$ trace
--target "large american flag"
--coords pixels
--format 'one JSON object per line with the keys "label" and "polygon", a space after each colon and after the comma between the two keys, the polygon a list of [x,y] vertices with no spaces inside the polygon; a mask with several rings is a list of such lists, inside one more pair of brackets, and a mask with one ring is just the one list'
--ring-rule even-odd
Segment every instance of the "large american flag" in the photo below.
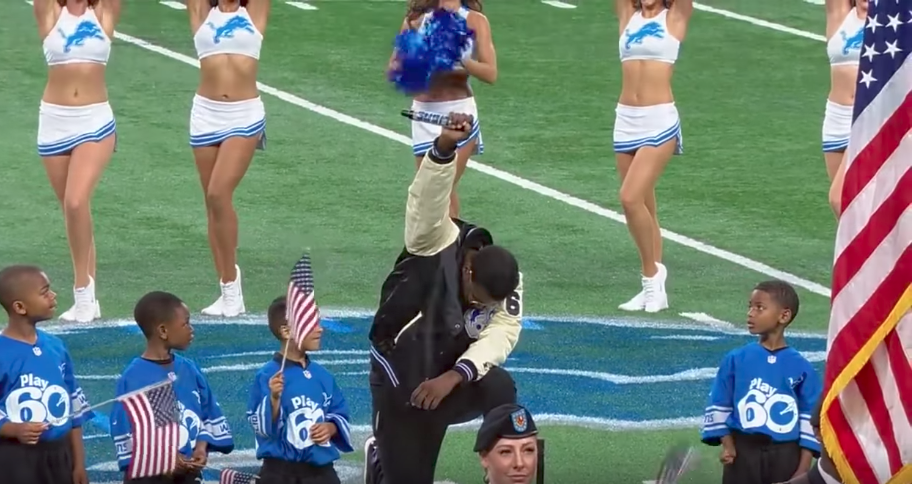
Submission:
{"label": "large american flag", "polygon": [[258,476],[229,469],[225,469],[220,472],[219,484],[255,484],[258,478]]}
{"label": "large american flag", "polygon": [[310,258],[306,252],[293,268],[288,289],[286,307],[286,318],[291,327],[292,337],[298,347],[300,347],[305,337],[319,324],[320,314],[314,296],[314,282]]}
{"label": "large american flag", "polygon": [[128,470],[129,478],[133,479],[170,474],[176,469],[179,447],[180,432],[178,404],[171,382],[146,390],[127,395],[120,400],[130,421],[132,430],[132,451],[131,462]]}
{"label": "large american flag", "polygon": [[912,167],[912,45],[912,0],[871,0],[860,61],[851,135],[846,157],[846,168],[835,250],[832,299],[821,428],[824,443],[846,484],[912,484],[912,345]]}

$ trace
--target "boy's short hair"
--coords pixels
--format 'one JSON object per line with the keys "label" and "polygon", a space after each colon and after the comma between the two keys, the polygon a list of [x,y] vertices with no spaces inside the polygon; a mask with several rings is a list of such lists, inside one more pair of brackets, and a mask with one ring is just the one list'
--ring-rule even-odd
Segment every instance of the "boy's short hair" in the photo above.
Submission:
{"label": "boy's short hair", "polygon": [[781,307],[790,311],[791,317],[787,324],[793,322],[799,311],[799,298],[794,288],[786,282],[779,280],[770,280],[758,283],[754,290],[767,293]]}
{"label": "boy's short hair", "polygon": [[494,245],[489,245],[478,251],[472,260],[472,281],[487,292],[489,296],[498,301],[504,300],[513,293],[519,283],[519,271],[518,264],[514,256],[507,250],[502,247]]}
{"label": "boy's short hair", "polygon": [[6,312],[11,312],[13,303],[21,297],[22,285],[22,280],[27,276],[42,273],[42,269],[33,265],[12,265],[0,270],[0,304]]}
{"label": "boy's short hair", "polygon": [[273,300],[268,309],[267,314],[268,325],[271,332],[277,339],[282,340],[281,328],[287,325],[286,312],[286,296],[282,296]]}
{"label": "boy's short hair", "polygon": [[153,336],[156,327],[170,321],[174,317],[177,310],[183,306],[183,301],[178,297],[171,293],[160,291],[153,291],[143,296],[136,304],[134,308],[134,319],[146,337],[149,338]]}

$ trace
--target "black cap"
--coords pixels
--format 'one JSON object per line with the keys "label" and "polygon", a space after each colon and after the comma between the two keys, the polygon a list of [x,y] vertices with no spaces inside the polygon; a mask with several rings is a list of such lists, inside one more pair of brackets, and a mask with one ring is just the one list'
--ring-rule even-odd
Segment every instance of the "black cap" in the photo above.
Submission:
{"label": "black cap", "polygon": [[489,411],[485,416],[477,435],[474,452],[487,452],[501,439],[521,439],[538,434],[537,428],[531,415],[524,407],[514,404],[504,404]]}

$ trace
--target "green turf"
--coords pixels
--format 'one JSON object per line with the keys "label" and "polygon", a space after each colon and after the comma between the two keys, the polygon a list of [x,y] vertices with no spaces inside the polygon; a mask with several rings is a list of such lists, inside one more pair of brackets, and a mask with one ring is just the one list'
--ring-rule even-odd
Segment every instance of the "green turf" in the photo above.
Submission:
{"label": "green turf", "polygon": [[[826,202],[827,184],[819,142],[828,75],[822,43],[697,10],[682,50],[675,81],[676,98],[683,121],[685,155],[673,159],[658,189],[662,223],[666,228],[828,286],[835,224]],[[414,164],[409,147],[265,95],[270,146],[258,156],[235,198],[241,219],[240,257],[248,309],[259,313],[283,289],[289,269],[304,247],[312,248],[322,305],[370,308],[376,301],[379,284],[401,246],[403,202]],[[208,250],[202,199],[187,139],[188,113],[198,74],[193,67],[122,42],[115,43],[107,80],[118,125],[118,150],[93,200],[99,263],[98,294],[106,318],[127,317],[137,297],[151,289],[167,289],[182,295],[194,309],[210,304],[218,292]],[[501,77],[495,87],[475,83],[487,151],[479,161],[618,212],[617,183],[611,148],[613,112],[619,87],[616,27],[611,2],[580,0],[574,10],[559,10],[531,0],[514,0],[487,4],[498,52]],[[638,285],[636,252],[623,225],[471,170],[460,185],[465,217],[492,229],[498,241],[515,250],[525,273],[527,313],[614,316],[617,305],[633,295]],[[261,82],[404,135],[409,127],[397,112],[409,103],[386,83],[382,72],[405,5],[398,2],[313,1],[317,11],[300,11],[275,0],[261,65]],[[35,151],[36,109],[46,74],[29,5],[12,2],[0,20],[5,84],[0,94],[5,173],[0,188],[0,266],[17,260],[45,265],[60,292],[61,308],[70,305],[72,277],[61,215]],[[752,284],[767,276],[666,240],[665,260],[672,274],[668,286],[673,310],[656,318],[678,319],[678,312],[704,312],[735,323],[742,321],[744,302]],[[694,432],[610,432],[549,427],[549,475],[561,477],[559,484],[599,477],[613,468],[586,465],[623,461],[645,479],[667,443]],[[186,12],[166,8],[153,1],[125,0],[120,32],[193,56]],[[792,1],[712,0],[706,3],[822,34],[823,7]],[[465,435],[456,433],[441,459],[441,476],[468,482],[477,476]],[[828,299],[802,289],[801,328],[820,330],[826,326]]]}

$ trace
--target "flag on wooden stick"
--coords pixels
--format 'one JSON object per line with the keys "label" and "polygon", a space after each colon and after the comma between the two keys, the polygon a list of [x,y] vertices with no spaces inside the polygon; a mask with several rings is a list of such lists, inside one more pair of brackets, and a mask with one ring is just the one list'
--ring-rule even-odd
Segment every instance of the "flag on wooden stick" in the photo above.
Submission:
{"label": "flag on wooden stick", "polygon": [[170,474],[176,469],[180,443],[179,407],[171,382],[146,391],[134,392],[119,399],[122,404],[131,424],[132,434],[132,455],[128,473],[130,480]]}
{"label": "flag on wooden stick", "polygon": [[286,318],[291,328],[292,338],[299,349],[305,337],[316,328],[320,320],[320,315],[318,307],[315,301],[313,272],[309,255],[305,253],[293,268],[288,288],[286,307]]}

